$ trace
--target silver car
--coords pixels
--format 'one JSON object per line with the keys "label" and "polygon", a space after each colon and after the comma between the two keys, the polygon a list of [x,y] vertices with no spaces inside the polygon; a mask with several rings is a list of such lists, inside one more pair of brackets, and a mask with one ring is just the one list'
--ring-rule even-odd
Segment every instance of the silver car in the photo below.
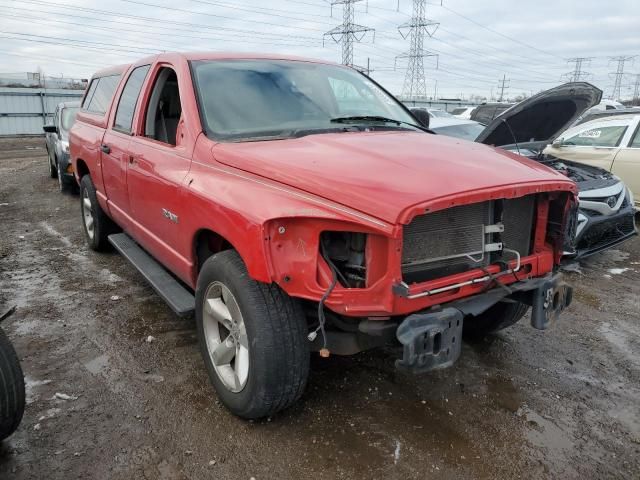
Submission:
{"label": "silver car", "polygon": [[68,133],[75,120],[75,118],[80,106],[80,102],[66,102],[58,104],[55,111],[53,124],[43,126],[46,139],[46,146],[48,154],[49,171],[51,178],[58,178],[59,187],[62,192],[74,189],[76,185],[75,179],[73,173],[73,167],[69,160],[69,152]]}

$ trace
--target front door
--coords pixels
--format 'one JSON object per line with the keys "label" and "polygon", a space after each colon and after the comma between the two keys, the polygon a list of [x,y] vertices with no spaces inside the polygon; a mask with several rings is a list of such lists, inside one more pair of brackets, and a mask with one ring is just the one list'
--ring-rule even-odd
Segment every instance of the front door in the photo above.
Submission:
{"label": "front door", "polygon": [[170,66],[158,65],[152,78],[151,89],[146,96],[146,104],[142,106],[143,121],[141,134],[133,137],[129,146],[130,156],[128,167],[128,189],[132,215],[136,223],[134,235],[148,250],[174,271],[183,271],[188,261],[176,251],[176,243],[180,230],[180,220],[187,207],[180,199],[180,190],[191,164],[191,147],[183,141],[182,105],[176,73]]}

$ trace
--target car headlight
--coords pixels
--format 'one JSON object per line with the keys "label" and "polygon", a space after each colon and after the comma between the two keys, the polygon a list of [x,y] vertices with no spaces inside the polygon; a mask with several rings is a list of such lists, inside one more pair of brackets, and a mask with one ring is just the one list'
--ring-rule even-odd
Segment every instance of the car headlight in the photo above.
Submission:
{"label": "car headlight", "polygon": [[67,141],[61,141],[61,145],[63,152],[68,154],[70,150],[69,149],[69,142]]}

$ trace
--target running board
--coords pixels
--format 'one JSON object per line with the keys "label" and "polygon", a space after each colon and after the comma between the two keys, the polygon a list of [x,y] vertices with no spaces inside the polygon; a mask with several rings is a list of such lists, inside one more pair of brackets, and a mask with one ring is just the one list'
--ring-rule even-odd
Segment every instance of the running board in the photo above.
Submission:
{"label": "running board", "polygon": [[183,286],[180,282],[170,275],[166,269],[146,252],[130,237],[124,233],[115,234],[109,235],[108,240],[122,256],[123,256],[137,269],[177,315],[182,316],[187,316],[192,314],[195,309],[195,296]]}

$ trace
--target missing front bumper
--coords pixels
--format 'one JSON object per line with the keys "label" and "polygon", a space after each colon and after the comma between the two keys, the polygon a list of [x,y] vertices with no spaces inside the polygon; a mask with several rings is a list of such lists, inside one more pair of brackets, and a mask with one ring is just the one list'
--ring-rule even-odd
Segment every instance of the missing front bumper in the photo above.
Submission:
{"label": "missing front bumper", "polygon": [[415,373],[422,373],[451,366],[460,357],[462,335],[464,318],[469,315],[479,315],[500,301],[516,301],[524,303],[532,307],[531,324],[536,329],[546,329],[570,305],[572,298],[572,288],[563,281],[561,273],[544,277],[522,281],[505,288],[496,288],[472,297],[450,303],[443,309],[410,315],[401,323],[396,332],[397,339],[403,346],[403,358],[396,360],[396,367]]}

